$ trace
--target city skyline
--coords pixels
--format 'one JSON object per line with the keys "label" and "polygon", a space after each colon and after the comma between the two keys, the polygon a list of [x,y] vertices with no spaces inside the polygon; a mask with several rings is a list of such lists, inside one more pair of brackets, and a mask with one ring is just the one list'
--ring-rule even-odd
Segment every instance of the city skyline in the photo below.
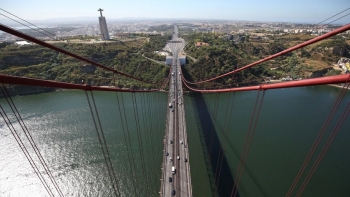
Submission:
{"label": "city skyline", "polygon": [[[97,3],[90,0],[77,0],[73,1],[63,0],[54,2],[50,2],[41,0],[35,1],[13,0],[2,2],[1,8],[15,15],[27,20],[40,20],[57,19],[98,17],[99,14],[97,10],[100,6],[104,11],[104,16],[109,20],[117,19],[134,18],[161,19],[167,20],[171,19],[224,20],[238,20],[270,22],[318,23],[348,8],[349,4],[346,0],[323,1],[321,4],[318,0],[303,1],[299,0],[284,2],[273,0],[267,1],[253,0],[242,2],[225,0],[209,1],[200,1],[196,0],[190,1],[179,0],[175,3],[164,1],[157,1],[153,0],[147,1],[141,0],[117,2],[110,0],[103,0]],[[350,14],[341,19],[333,23],[336,24],[345,24],[350,22]],[[349,13],[350,10],[347,11],[326,22],[330,22]],[[7,18],[0,15],[0,22]],[[9,16],[6,12],[0,10],[0,13]]]}

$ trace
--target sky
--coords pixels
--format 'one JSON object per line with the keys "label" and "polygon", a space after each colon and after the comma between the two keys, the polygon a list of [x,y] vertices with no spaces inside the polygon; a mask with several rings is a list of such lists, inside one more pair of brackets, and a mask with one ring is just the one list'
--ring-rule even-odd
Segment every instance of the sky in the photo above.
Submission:
{"label": "sky", "polygon": [[[100,8],[104,9],[103,15],[108,19],[139,18],[172,19],[212,19],[235,20],[287,22],[318,23],[350,7],[350,0],[209,0],[178,0],[174,1],[166,0],[72,0],[0,0],[0,8],[20,17],[27,20],[38,20],[64,18],[89,17],[99,17],[97,9]],[[339,20],[335,23],[344,24],[350,23],[350,14],[342,19]],[[350,9],[334,18],[335,19],[350,12]],[[0,23],[5,17],[0,15]],[[0,14],[6,14],[4,11],[0,10]]]}

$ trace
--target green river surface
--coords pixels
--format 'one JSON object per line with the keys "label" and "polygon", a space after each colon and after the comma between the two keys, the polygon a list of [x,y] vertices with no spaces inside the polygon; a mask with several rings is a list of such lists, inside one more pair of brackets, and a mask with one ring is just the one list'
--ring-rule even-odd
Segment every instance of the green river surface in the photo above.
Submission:
{"label": "green river surface", "polygon": [[[309,87],[282,89],[266,91],[247,160],[238,191],[239,196],[255,197],[264,196],[286,196],[289,189],[338,96],[341,89],[329,86]],[[62,191],[65,196],[113,196],[113,192],[85,92],[68,90],[30,95],[12,97],[27,127]],[[162,175],[161,168],[162,164],[167,107],[167,93],[128,93],[94,92],[94,98],[117,180],[121,196],[159,196]],[[185,104],[191,172],[194,197],[209,196],[229,196],[232,189],[232,180],[235,176],[239,161],[239,156],[242,151],[258,91],[195,95],[185,94]],[[350,120],[348,116],[301,196],[350,196]],[[0,118],[0,196],[49,196],[27,160],[3,119]],[[295,188],[292,197],[296,194],[337,122],[350,100],[350,92],[348,90],[324,136]],[[5,99],[1,97],[0,102],[35,161],[39,163]],[[224,154],[227,168],[217,169],[221,161],[222,155],[219,151],[220,143]],[[219,180],[218,191],[212,180]],[[211,141],[208,136],[216,136],[217,140]],[[48,179],[42,167],[39,171]],[[213,123],[208,131],[208,123]],[[211,160],[207,159],[210,153]]]}

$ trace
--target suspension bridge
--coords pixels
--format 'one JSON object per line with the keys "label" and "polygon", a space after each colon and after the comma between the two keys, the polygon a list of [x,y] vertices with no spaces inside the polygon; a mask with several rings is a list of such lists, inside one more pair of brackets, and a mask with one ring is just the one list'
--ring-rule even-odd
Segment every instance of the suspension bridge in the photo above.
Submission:
{"label": "suspension bridge", "polygon": [[[175,25],[173,39],[168,44],[173,54],[173,60],[168,79],[169,88],[167,101],[158,102],[167,107],[166,124],[163,141],[164,143],[162,164],[160,168],[162,177],[155,177],[146,173],[147,169],[146,162],[151,163],[144,155],[146,151],[151,155],[152,150],[138,150],[141,157],[142,177],[160,181],[160,188],[156,189],[147,188],[147,196],[154,196],[156,192],[161,196],[195,196],[192,188],[191,169],[197,167],[192,165],[189,154],[192,147],[188,140],[185,111],[185,103],[183,89],[188,89],[198,102],[192,104],[201,108],[200,103],[206,102],[201,93],[215,93],[249,91],[256,91],[257,94],[245,139],[241,151],[238,155],[239,161],[231,179],[227,178],[227,182],[220,181],[221,170],[228,167],[228,158],[225,154],[215,130],[215,122],[219,103],[215,102],[213,118],[201,123],[205,133],[200,136],[206,148],[202,149],[208,156],[208,165],[211,169],[209,177],[214,196],[223,195],[219,190],[225,190],[224,196],[244,196],[245,190],[242,185],[242,176],[245,171],[251,175],[252,173],[246,165],[264,100],[266,90],[332,84],[344,84],[337,97],[335,102],[297,174],[286,191],[286,196],[300,196],[344,123],[350,111],[350,102],[346,101],[346,107],[341,109],[339,107],[349,86],[350,75],[348,74],[272,84],[262,84],[254,86],[225,88],[221,89],[199,89],[196,85],[213,81],[239,72],[264,62],[346,31],[350,29],[349,24],[335,30],[300,44],[227,73],[206,80],[195,82],[188,81],[184,77],[178,57],[179,53],[183,51],[184,41],[178,37],[178,31]],[[67,89],[83,90],[86,96],[107,170],[112,192],[116,196],[126,196],[122,191],[122,182],[117,175],[115,167],[111,159],[111,147],[107,144],[95,102],[93,91],[116,92],[132,92],[132,100],[135,107],[139,101],[134,95],[148,93],[157,92],[161,89],[145,90],[139,90],[93,86],[86,84],[76,84],[0,74],[0,83],[29,86],[36,86]],[[6,87],[2,86],[1,91],[28,140],[39,160],[33,159],[20,137],[2,106],[0,112],[4,122],[8,127],[49,196],[66,196],[70,195],[61,190],[62,185],[58,184],[54,176],[32,137],[31,134],[7,91]],[[1,24],[0,30],[91,64],[121,76],[145,83],[151,83],[144,80],[111,68],[27,35]],[[341,113],[326,142],[319,155],[314,154],[324,136],[336,112]],[[151,143],[141,139],[143,131],[140,125],[140,121],[136,116],[135,121],[138,137],[137,142],[142,148],[142,143]],[[129,165],[135,165],[134,154],[128,154]],[[261,190],[262,196],[267,196],[266,192],[261,188],[256,180],[251,178]],[[130,172],[133,181],[138,180],[136,172]],[[199,112],[199,117],[211,112],[206,110]],[[311,158],[317,156],[313,164],[309,164]],[[134,195],[138,195],[137,188],[134,186]],[[227,107],[225,118],[225,126],[229,107]],[[127,123],[127,116],[120,115]],[[38,165],[42,165],[44,170],[39,170]],[[143,103],[145,98],[140,96]],[[152,169],[156,166],[147,166]],[[125,124],[122,130],[126,130]],[[224,134],[230,132],[224,130]]]}

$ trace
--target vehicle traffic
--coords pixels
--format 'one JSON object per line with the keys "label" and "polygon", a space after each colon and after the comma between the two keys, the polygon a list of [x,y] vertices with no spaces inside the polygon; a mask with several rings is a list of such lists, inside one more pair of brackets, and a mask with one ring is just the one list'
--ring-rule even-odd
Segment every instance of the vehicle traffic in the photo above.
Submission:
{"label": "vehicle traffic", "polygon": [[172,174],[175,174],[176,172],[175,166],[172,166]]}

